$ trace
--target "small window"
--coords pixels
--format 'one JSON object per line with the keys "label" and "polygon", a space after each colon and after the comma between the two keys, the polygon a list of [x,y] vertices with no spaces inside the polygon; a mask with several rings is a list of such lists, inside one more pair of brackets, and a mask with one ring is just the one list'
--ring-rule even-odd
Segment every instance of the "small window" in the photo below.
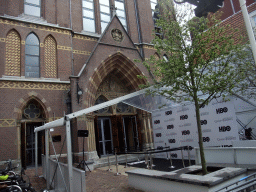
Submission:
{"label": "small window", "polygon": [[25,14],[34,16],[39,17],[41,16],[41,11],[40,13],[41,9],[40,11],[41,7],[41,1],[39,0],[24,0],[24,12]]}
{"label": "small window", "polygon": [[40,69],[39,58],[39,41],[37,37],[34,33],[30,33],[32,34],[28,35],[26,40],[25,47],[25,77],[38,78],[39,78]]}
{"label": "small window", "polygon": [[92,0],[83,0],[82,3],[83,9],[82,7],[83,11],[83,30],[86,31],[95,33],[95,24],[94,7],[94,1]]}

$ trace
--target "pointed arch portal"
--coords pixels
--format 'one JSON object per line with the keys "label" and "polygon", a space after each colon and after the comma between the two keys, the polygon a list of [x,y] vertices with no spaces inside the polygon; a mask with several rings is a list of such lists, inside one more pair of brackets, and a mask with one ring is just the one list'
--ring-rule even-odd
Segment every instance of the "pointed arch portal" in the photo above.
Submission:
{"label": "pointed arch portal", "polygon": [[97,95],[97,92],[100,85],[105,78],[111,74],[118,78],[123,85],[125,85],[125,89],[129,91],[128,93],[134,92],[135,90],[139,90],[139,85],[145,84],[147,83],[145,79],[142,79],[138,78],[138,75],[143,75],[141,71],[135,63],[134,63],[128,58],[124,55],[122,53],[118,52],[110,56],[103,62],[100,65],[90,78],[90,83],[88,87],[88,101],[89,106],[93,106],[97,98],[93,98],[92,95]]}

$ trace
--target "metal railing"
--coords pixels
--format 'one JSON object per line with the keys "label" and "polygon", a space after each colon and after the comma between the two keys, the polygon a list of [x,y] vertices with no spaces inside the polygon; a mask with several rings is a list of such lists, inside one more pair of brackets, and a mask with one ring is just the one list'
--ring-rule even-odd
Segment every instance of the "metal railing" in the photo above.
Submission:
{"label": "metal railing", "polygon": [[249,192],[256,191],[256,173],[253,173],[241,179],[240,180],[226,186],[214,192]]}
{"label": "metal railing", "polygon": [[[116,157],[116,166],[118,166],[117,157],[117,155],[121,155],[125,154],[127,156],[127,154],[141,155],[141,154],[145,155],[145,164],[146,164],[148,169],[152,169],[153,165],[153,154],[160,153],[164,153],[164,152],[168,153],[168,152],[170,153],[169,158],[170,156],[170,164],[171,164],[170,168],[174,168],[172,161],[171,153],[172,151],[176,151],[180,150],[181,151],[183,167],[185,167],[183,152],[183,151],[187,150],[189,161],[189,166],[191,165],[190,150],[191,150],[194,148],[190,146],[183,146],[181,147],[172,148],[168,147],[164,147],[160,149],[159,148],[153,149],[144,149],[144,151],[142,152],[121,152],[115,153]],[[126,159],[126,163],[125,167],[127,167],[127,158]],[[115,174],[118,174],[118,170],[117,168],[117,173]]]}

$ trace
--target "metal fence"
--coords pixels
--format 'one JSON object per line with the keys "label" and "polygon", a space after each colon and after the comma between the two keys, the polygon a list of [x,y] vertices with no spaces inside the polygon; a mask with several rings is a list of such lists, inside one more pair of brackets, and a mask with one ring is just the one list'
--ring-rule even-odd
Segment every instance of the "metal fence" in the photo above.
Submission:
{"label": "metal fence", "polygon": [[[68,171],[68,167],[66,164],[60,163],[58,165],[56,160],[50,159],[49,160],[49,175],[47,179],[46,157],[43,154],[42,156],[42,157],[43,177],[49,182],[51,187],[57,192],[64,192],[69,191],[69,182]],[[73,167],[73,191],[78,192],[86,192],[85,175],[85,171]]]}

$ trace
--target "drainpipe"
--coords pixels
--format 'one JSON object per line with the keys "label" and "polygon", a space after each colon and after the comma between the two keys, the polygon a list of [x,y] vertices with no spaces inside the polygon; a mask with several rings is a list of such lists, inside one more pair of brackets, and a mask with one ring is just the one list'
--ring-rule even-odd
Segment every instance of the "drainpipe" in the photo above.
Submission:
{"label": "drainpipe", "polygon": [[140,53],[144,61],[145,57],[144,52],[142,45],[143,47],[142,42],[142,37],[140,24],[140,20],[138,14],[139,10],[138,12],[138,7],[137,0],[134,0],[135,11],[137,26],[139,41],[139,45]]}
{"label": "drainpipe", "polygon": [[71,35],[71,60],[72,58],[71,63],[71,67],[72,75],[74,75],[74,64],[73,49],[73,39],[74,33],[72,27],[72,13],[71,8],[72,10],[71,0],[69,0],[69,4],[70,8],[69,6],[70,10],[70,21]]}
{"label": "drainpipe", "polygon": [[253,31],[250,20],[248,12],[246,5],[246,1],[244,0],[239,0],[240,4],[240,5],[244,19],[246,27],[246,28],[248,35],[251,46],[254,59],[254,60],[256,64],[256,48],[255,39]]}

